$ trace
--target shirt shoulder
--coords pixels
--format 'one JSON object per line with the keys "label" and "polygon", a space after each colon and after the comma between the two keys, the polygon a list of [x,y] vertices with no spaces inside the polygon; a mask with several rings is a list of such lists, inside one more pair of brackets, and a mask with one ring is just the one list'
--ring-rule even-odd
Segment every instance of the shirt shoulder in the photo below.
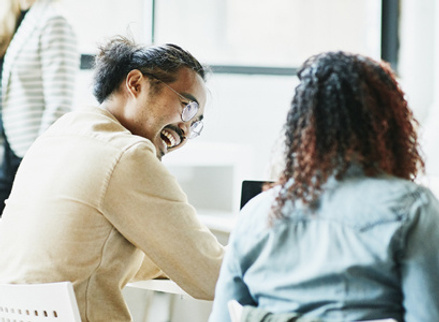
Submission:
{"label": "shirt shoulder", "polygon": [[140,146],[144,149],[148,150],[155,155],[156,151],[155,147],[151,141],[145,138],[133,134],[127,129],[108,111],[98,107],[84,107],[64,115],[55,122],[40,138],[42,140],[52,137],[81,137],[85,139],[101,141],[100,142],[110,148],[122,150],[132,149],[133,146]]}
{"label": "shirt shoulder", "polygon": [[419,204],[431,202],[435,198],[426,187],[417,184],[408,180],[387,176],[380,177],[355,177],[340,181],[327,187],[320,199],[317,211],[317,217],[327,220],[332,220],[358,230],[366,230],[375,226],[395,222],[402,224],[410,219],[412,208]]}

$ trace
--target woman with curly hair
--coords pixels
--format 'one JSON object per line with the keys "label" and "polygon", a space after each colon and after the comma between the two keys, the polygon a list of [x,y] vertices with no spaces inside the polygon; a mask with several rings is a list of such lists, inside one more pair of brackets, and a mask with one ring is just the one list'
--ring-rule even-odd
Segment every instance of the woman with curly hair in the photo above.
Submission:
{"label": "woman with curly hair", "polygon": [[244,208],[231,238],[216,290],[216,296],[210,321],[230,321],[227,311],[227,301],[234,299],[242,304],[247,318],[252,314],[294,313],[304,319],[320,319],[326,321],[352,321],[390,318],[406,322],[439,321],[439,203],[429,190],[413,182],[419,171],[423,171],[424,163],[420,155],[415,121],[402,91],[389,65],[364,56],[341,52],[329,52],[310,57],[298,72],[299,80],[285,126],[285,166],[280,178],[272,187],[249,202]]}

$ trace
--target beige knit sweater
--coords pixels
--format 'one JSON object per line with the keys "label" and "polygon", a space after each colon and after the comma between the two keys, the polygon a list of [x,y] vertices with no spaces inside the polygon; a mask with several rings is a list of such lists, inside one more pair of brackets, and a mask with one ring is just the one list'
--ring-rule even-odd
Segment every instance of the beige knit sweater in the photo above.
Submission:
{"label": "beige knit sweater", "polygon": [[68,280],[73,282],[78,303],[83,321],[129,321],[131,318],[121,292],[124,286],[135,277],[139,279],[149,279],[165,274],[193,296],[202,299],[212,299],[224,250],[209,230],[199,222],[195,212],[175,179],[157,159],[154,146],[150,141],[131,134],[108,112],[99,108],[90,108],[65,115],[34,143],[26,155],[17,174],[13,189],[0,224],[0,283],[28,283],[51,282]]}

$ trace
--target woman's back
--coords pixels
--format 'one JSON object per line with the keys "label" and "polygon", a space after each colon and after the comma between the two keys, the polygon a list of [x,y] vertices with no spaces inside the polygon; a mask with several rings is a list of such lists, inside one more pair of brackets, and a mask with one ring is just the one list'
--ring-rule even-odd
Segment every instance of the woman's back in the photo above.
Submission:
{"label": "woman's back", "polygon": [[[315,211],[306,210],[298,204],[294,210],[288,202],[284,209],[285,219],[278,219],[272,227],[268,227],[268,214],[273,203],[276,189],[269,190],[254,199],[244,208],[238,225],[232,236],[229,251],[216,294],[220,303],[222,297],[237,299],[240,303],[261,307],[272,312],[296,312],[335,321],[347,321],[386,318],[392,317],[400,321],[439,321],[439,286],[437,250],[439,243],[439,204],[430,191],[409,181],[390,177],[369,178],[364,176],[347,176],[343,181],[329,179]],[[234,281],[229,285],[224,285],[221,281]]]}
{"label": "woman's back", "polygon": [[293,311],[312,317],[319,317],[327,321],[348,321],[390,318],[410,322],[439,321],[439,232],[439,203],[429,190],[412,182],[425,168],[420,152],[415,120],[402,91],[389,64],[361,55],[339,51],[318,54],[307,59],[297,73],[299,79],[284,126],[285,139],[283,169],[273,189],[256,198],[243,212],[241,220],[232,236],[217,286],[213,311],[210,321],[229,321],[227,315],[223,313],[229,299],[235,299],[244,305],[251,305],[276,313]]}

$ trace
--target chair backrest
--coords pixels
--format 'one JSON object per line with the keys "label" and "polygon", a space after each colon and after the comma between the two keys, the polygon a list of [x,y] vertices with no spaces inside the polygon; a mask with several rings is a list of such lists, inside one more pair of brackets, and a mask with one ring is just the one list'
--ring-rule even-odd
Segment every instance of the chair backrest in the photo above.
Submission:
{"label": "chair backrest", "polygon": [[[228,301],[228,308],[230,317],[232,322],[240,322],[243,310],[243,306],[237,301],[235,300],[232,300]],[[388,319],[371,320],[363,321],[357,321],[360,322],[398,322],[395,320],[390,318]]]}
{"label": "chair backrest", "polygon": [[369,320],[357,321],[360,322],[397,322],[397,320],[390,318],[389,319],[385,319],[373,320]]}
{"label": "chair backrest", "polygon": [[228,308],[231,319],[232,322],[240,322],[241,320],[242,313],[243,309],[243,307],[238,301],[234,300],[230,300],[229,302],[228,300]]}
{"label": "chair backrest", "polygon": [[57,283],[33,284],[0,284],[0,321],[49,321],[76,322],[81,321],[80,315],[74,292],[72,282],[59,282]]}

